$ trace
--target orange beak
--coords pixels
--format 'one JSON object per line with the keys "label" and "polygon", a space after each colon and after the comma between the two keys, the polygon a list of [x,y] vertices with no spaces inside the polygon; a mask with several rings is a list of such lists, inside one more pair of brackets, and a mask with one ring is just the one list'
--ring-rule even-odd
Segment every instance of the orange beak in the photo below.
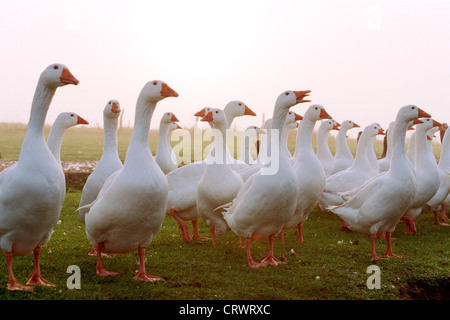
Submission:
{"label": "orange beak", "polygon": [[433,139],[427,135],[427,140],[432,141]]}
{"label": "orange beak", "polygon": [[303,98],[307,97],[311,91],[312,90],[307,90],[303,91],[294,91],[296,98],[296,103],[312,102],[310,101],[312,100],[303,100]]}
{"label": "orange beak", "polygon": [[421,118],[431,118],[431,115],[419,108],[418,109],[418,117]]}
{"label": "orange beak", "polygon": [[381,128],[380,127],[378,134],[381,135],[385,135],[384,130]]}
{"label": "orange beak", "polygon": [[259,134],[266,134],[266,131],[262,129],[259,129],[258,133],[259,131]]}
{"label": "orange beak", "polygon": [[336,130],[339,131],[339,127],[338,129],[339,124],[337,123],[333,126],[332,130]]}
{"label": "orange beak", "polygon": [[299,121],[303,120],[303,117],[300,115],[296,113],[294,113],[295,115],[295,121]]}
{"label": "orange beak", "polygon": [[161,96],[166,97],[178,97],[178,93],[176,92],[165,83],[162,83],[161,93],[160,91]]}
{"label": "orange beak", "polygon": [[353,128],[361,127],[357,124],[355,123],[353,123],[353,124]]}
{"label": "orange beak", "polygon": [[324,110],[326,109],[321,109],[320,116],[321,119],[332,119],[332,117]]}
{"label": "orange beak", "polygon": [[419,119],[415,119],[414,121],[413,119],[413,125],[415,124],[419,124],[424,122]]}
{"label": "orange beak", "polygon": [[182,129],[182,127],[181,126],[177,124],[177,129]]}
{"label": "orange beak", "polygon": [[209,113],[200,120],[202,121],[206,121],[208,122],[213,121],[213,116],[211,111],[209,112],[207,112]]}
{"label": "orange beak", "polygon": [[194,114],[194,116],[201,117],[203,118],[206,114],[206,112],[205,108],[201,110]]}
{"label": "orange beak", "polygon": [[179,121],[175,115],[173,114],[172,113],[171,120],[173,122],[178,122]]}
{"label": "orange beak", "polygon": [[246,106],[245,107],[244,115],[256,116],[256,112],[255,114],[251,109]]}
{"label": "orange beak", "polygon": [[412,127],[410,127],[406,130],[416,130]]}
{"label": "orange beak", "polygon": [[442,124],[438,122],[435,120],[433,120],[433,127],[442,127]]}
{"label": "orange beak", "polygon": [[65,84],[63,85],[71,84],[78,85],[79,81],[73,76],[67,68],[63,68],[62,75],[61,73],[60,79],[61,83]]}
{"label": "orange beak", "polygon": [[85,124],[88,125],[89,123],[89,122],[82,118],[83,117],[77,116],[77,125],[81,124]]}
{"label": "orange beak", "polygon": [[111,110],[111,112],[115,113],[119,113],[121,112],[120,105],[118,102],[114,102],[112,105]]}

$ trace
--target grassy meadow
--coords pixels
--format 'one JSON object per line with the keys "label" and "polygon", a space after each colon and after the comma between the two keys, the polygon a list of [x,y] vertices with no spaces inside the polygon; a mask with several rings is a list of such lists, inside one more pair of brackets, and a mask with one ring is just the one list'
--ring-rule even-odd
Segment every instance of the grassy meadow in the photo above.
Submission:
{"label": "grassy meadow", "polygon": [[[208,240],[189,243],[183,242],[176,222],[171,217],[167,217],[161,230],[147,249],[146,256],[147,273],[165,278],[165,282],[145,283],[132,279],[138,267],[138,257],[135,252],[103,260],[104,267],[120,274],[114,277],[101,278],[95,274],[96,258],[88,255],[91,245],[86,238],[85,231],[76,211],[81,195],[82,185],[69,186],[60,218],[51,239],[41,252],[41,269],[43,277],[58,286],[54,287],[37,287],[30,293],[6,291],[8,278],[5,262],[0,263],[0,300],[236,300],[363,300],[448,299],[450,290],[449,227],[433,225],[433,213],[422,213],[417,220],[418,234],[414,236],[403,234],[404,224],[398,225],[393,235],[393,253],[404,255],[402,259],[370,261],[370,238],[359,233],[340,231],[340,218],[330,213],[314,211],[304,225],[304,244],[296,244],[297,230],[293,229],[285,231],[285,243],[275,242],[275,255],[287,263],[276,267],[269,266],[251,270],[246,264],[245,249],[235,247],[238,238],[230,231],[216,240],[219,247],[213,248]],[[98,160],[102,152],[103,130],[94,128],[73,128],[66,133],[62,149],[62,161]],[[0,125],[0,150],[3,159],[17,160],[24,134],[24,125]],[[14,258],[13,265],[16,278],[19,282],[25,283],[33,267],[33,254]],[[78,266],[81,271],[81,289],[69,289],[66,284],[70,274],[66,269],[72,265]],[[380,268],[381,289],[370,289],[366,286],[371,273],[367,273],[367,268],[373,264]],[[268,240],[261,240],[252,244],[252,254],[256,261],[261,260],[268,250]],[[125,128],[119,134],[119,155],[124,158],[132,130]],[[199,221],[199,230],[202,236],[209,236],[209,230],[204,221]],[[376,250],[380,256],[386,247],[384,239],[377,239]],[[151,149],[156,152],[157,132],[151,132]],[[377,143],[377,154],[382,154],[382,141]],[[354,150],[357,142],[351,140],[350,144]],[[334,147],[330,138],[330,146],[334,153]],[[290,139],[291,150],[295,143]]]}

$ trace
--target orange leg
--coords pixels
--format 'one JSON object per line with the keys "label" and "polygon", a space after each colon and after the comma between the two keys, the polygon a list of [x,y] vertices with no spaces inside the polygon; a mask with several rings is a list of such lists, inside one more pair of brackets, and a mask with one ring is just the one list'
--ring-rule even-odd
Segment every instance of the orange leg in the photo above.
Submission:
{"label": "orange leg", "polygon": [[303,239],[302,230],[303,224],[302,222],[298,224],[298,238],[296,243],[298,244],[302,244],[304,242]]}
{"label": "orange leg", "polygon": [[238,237],[238,241],[236,245],[234,246],[240,248],[245,248],[244,243],[243,245],[241,237]]}
{"label": "orange leg", "polygon": [[376,255],[375,246],[375,240],[377,239],[377,235],[376,234],[372,234],[370,235],[371,243],[371,251],[372,261],[374,261],[379,260],[383,258],[381,258]]}
{"label": "orange leg", "polygon": [[285,243],[284,234],[284,229],[283,229],[278,236],[279,243]]}
{"label": "orange leg", "polygon": [[246,238],[246,246],[247,260],[247,264],[252,268],[257,268],[261,266],[262,266],[262,264],[255,261],[253,259],[251,255],[251,252],[250,248],[251,244],[251,240],[250,238]]}
{"label": "orange leg", "polygon": [[385,253],[386,256],[389,257],[393,257],[402,258],[402,256],[394,254],[392,251],[391,238],[391,234],[390,232],[386,232],[386,236],[387,250]]}
{"label": "orange leg", "polygon": [[102,256],[102,252],[104,245],[103,243],[97,243],[97,260],[96,273],[100,276],[104,277],[109,276],[113,276],[118,275],[118,273],[109,271],[102,266],[101,258]]}
{"label": "orange leg", "polygon": [[410,217],[406,216],[402,216],[401,221],[404,221],[405,223],[405,228],[404,233],[407,234],[416,234],[417,232],[415,224],[415,221]]}
{"label": "orange leg", "polygon": [[176,220],[179,225],[180,230],[184,241],[191,242],[192,240],[191,235],[190,237],[189,231],[185,222],[180,218],[178,216],[175,210],[171,208],[169,211],[169,214]]}
{"label": "orange leg", "polygon": [[155,276],[149,275],[145,272],[145,248],[141,247],[138,248],[139,259],[140,263],[139,264],[139,269],[137,273],[134,278],[136,280],[141,280],[146,282],[165,281],[163,278]]}
{"label": "orange leg", "polygon": [[350,227],[346,224],[344,220],[342,220],[341,225],[341,230],[346,231],[352,231]]}
{"label": "orange leg", "polygon": [[196,219],[192,221],[193,229],[193,237],[191,238],[198,240],[209,240],[209,238],[204,237],[200,236],[197,225],[197,219]]}
{"label": "orange leg", "polygon": [[32,291],[33,287],[20,284],[15,278],[13,274],[12,265],[12,260],[13,256],[12,252],[5,252],[4,254],[5,256],[9,278],[7,288],[7,290],[12,291]]}
{"label": "orange leg", "polygon": [[444,221],[448,221],[450,219],[447,216],[446,212],[447,206],[444,204],[441,205],[442,210],[441,213],[441,217],[440,219]]}
{"label": "orange leg", "polygon": [[210,227],[210,231],[212,239],[212,245],[213,247],[217,247],[217,245],[215,241],[215,228],[216,227],[212,226]]}
{"label": "orange leg", "polygon": [[281,263],[283,263],[282,262],[274,257],[273,249],[274,247],[274,240],[275,236],[274,235],[270,235],[269,238],[269,251],[268,253],[261,262],[264,265],[270,264],[271,265],[275,265],[275,266]]}
{"label": "orange leg", "polygon": [[29,285],[36,285],[51,286],[55,287],[55,285],[46,280],[42,278],[40,271],[39,261],[40,251],[40,247],[38,246],[33,250],[34,256],[34,267],[32,272],[30,276],[30,278],[26,284]]}

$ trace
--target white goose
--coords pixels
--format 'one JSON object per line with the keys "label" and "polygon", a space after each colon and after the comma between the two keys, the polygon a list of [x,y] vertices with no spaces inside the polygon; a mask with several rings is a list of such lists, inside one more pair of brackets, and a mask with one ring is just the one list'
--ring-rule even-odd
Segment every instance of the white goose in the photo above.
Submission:
{"label": "white goose", "polygon": [[[303,243],[302,227],[309,215],[316,206],[325,184],[326,178],[323,168],[314,151],[312,143],[312,136],[314,127],[317,121],[324,119],[331,119],[323,106],[319,105],[311,105],[304,114],[303,119],[300,123],[299,128],[297,133],[296,150],[294,157],[295,161],[293,168],[298,180],[298,188],[296,204],[296,208],[294,214],[286,224],[284,229],[288,229],[298,226],[298,235],[297,244]],[[281,237],[282,242],[285,240]]]}
{"label": "white goose", "polygon": [[446,221],[446,201],[448,201],[450,193],[450,131],[447,129],[442,140],[441,151],[439,162],[437,166],[439,175],[439,186],[438,190],[432,198],[426,204],[433,210],[435,218],[435,222],[434,223],[438,225],[442,223],[439,220],[438,213],[441,209],[441,220]]}
{"label": "white goose", "polygon": [[112,253],[129,253],[137,248],[140,262],[138,272],[133,279],[151,282],[164,279],[149,275],[145,272],[145,250],[160,229],[164,220],[168,189],[166,177],[153,158],[149,146],[149,131],[151,118],[157,103],[167,97],[175,97],[179,95],[163,81],[150,81],[144,85],[137,100],[133,133],[127,151],[123,167],[118,170],[109,177],[100,191],[96,200],[90,205],[90,209],[85,218],[86,234],[91,243],[97,248],[97,264],[96,271],[99,276],[117,275],[104,268],[101,261],[101,254],[102,250]]}
{"label": "white goose", "polygon": [[324,171],[328,178],[332,173],[334,164],[333,163],[333,155],[329,148],[328,140],[329,134],[331,130],[339,130],[340,124],[333,119],[329,119],[322,121],[319,127],[317,135],[317,156],[319,160],[322,164]]}
{"label": "white goose", "polygon": [[[206,238],[200,236],[197,225],[198,214],[196,204],[197,191],[197,186],[206,169],[207,165],[206,161],[198,161],[178,168],[169,173],[167,176],[169,188],[167,207],[166,213],[174,218],[177,222],[179,226],[183,240],[189,242],[194,238],[201,240]],[[226,105],[223,110],[227,119],[228,129],[235,117],[247,115],[253,116],[257,115],[241,101],[232,101]],[[193,226],[193,238],[190,235],[185,221],[191,221]],[[206,115],[207,108],[204,108],[194,115],[198,116]],[[228,158],[232,158],[227,147],[227,149]]]}
{"label": "white goose", "polygon": [[[229,207],[223,211],[224,217],[232,231],[236,233],[238,237],[246,237],[247,259],[248,265],[253,268],[268,264],[276,265],[281,262],[275,258],[273,252],[274,237],[280,233],[286,223],[292,216],[295,210],[298,187],[297,178],[285,154],[282,150],[281,139],[281,133],[278,140],[278,154],[270,156],[272,161],[246,181]],[[296,104],[309,101],[304,99],[310,91],[286,91],[277,98],[273,114],[272,130],[285,131],[284,125],[289,108]],[[252,239],[257,239],[269,237],[269,251],[261,263],[255,262],[251,256],[250,247]]]}
{"label": "white goose", "polygon": [[[117,134],[119,117],[121,112],[119,101],[113,99],[108,101],[103,110],[103,126],[104,130],[103,153],[98,163],[93,171],[87,179],[82,191],[82,195],[80,200],[78,212],[82,224],[85,224],[85,216],[89,211],[89,207],[81,208],[92,203],[97,197],[106,180],[116,171],[122,168],[123,165],[121,159],[119,158]],[[97,255],[96,250],[94,245],[88,255]]]}
{"label": "white goose", "polygon": [[[367,155],[369,150],[373,149],[373,138],[377,135],[383,133],[381,126],[377,123],[372,123],[364,128],[357,145],[357,149],[354,161],[350,167],[335,174],[327,178],[326,184],[319,201],[320,208],[324,208],[342,204],[345,200],[338,194],[348,191],[353,190],[361,186],[369,180],[375,175],[372,170],[372,166]],[[347,228],[343,226],[345,230]]]}
{"label": "white goose", "polygon": [[243,181],[239,174],[231,168],[230,164],[226,162],[226,152],[227,147],[226,140],[226,133],[227,125],[225,113],[220,109],[213,108],[208,113],[201,121],[208,121],[214,129],[214,146],[215,150],[214,161],[208,165],[204,173],[197,186],[197,193],[196,204],[199,215],[206,222],[210,229],[213,247],[217,246],[215,239],[215,235],[220,236],[224,235],[229,228],[223,216],[219,211],[215,211],[216,208],[232,201],[236,196],[243,184]]}
{"label": "white goose", "polygon": [[333,169],[331,173],[332,174],[336,173],[345,169],[346,169],[352,165],[354,157],[347,143],[347,132],[351,129],[360,127],[359,125],[350,120],[346,120],[341,123],[336,139],[336,150],[335,155],[333,159]]}
{"label": "white goose", "polygon": [[365,233],[370,235],[371,243],[371,254],[373,260],[381,259],[376,255],[375,248],[375,241],[377,236],[385,233],[387,245],[387,250],[385,254],[389,257],[399,257],[392,252],[391,239],[391,235],[400,219],[406,210],[413,202],[416,189],[416,182],[415,175],[407,163],[407,157],[405,151],[405,138],[408,127],[408,122],[416,119],[420,117],[431,117],[418,107],[411,105],[400,108],[397,114],[394,129],[394,147],[391,162],[390,170],[384,174],[380,174],[371,180],[358,190],[342,205],[329,207],[327,209],[338,215],[355,231]]}
{"label": "white goose", "polygon": [[413,234],[417,233],[415,222],[415,220],[421,212],[424,205],[430,200],[431,200],[439,188],[440,181],[438,169],[435,157],[427,144],[427,133],[430,128],[442,126],[440,123],[430,118],[421,119],[422,122],[416,126],[414,143],[415,142],[414,168],[417,186],[414,200],[401,219],[406,222],[405,233]]}
{"label": "white goose", "polygon": [[47,144],[50,150],[55,157],[58,163],[61,163],[61,148],[63,139],[66,132],[69,128],[80,124],[86,125],[90,123],[75,113],[71,112],[65,112],[60,114],[59,114],[51,128],[49,135],[47,139]]}
{"label": "white goose", "polygon": [[175,115],[171,112],[166,112],[161,118],[160,122],[159,133],[159,137],[156,152],[155,160],[162,170],[166,175],[170,172],[174,170],[178,167],[177,165],[176,158],[170,144],[170,139],[171,125],[174,124],[172,130],[180,127],[173,123],[179,121]]}
{"label": "white goose", "polygon": [[69,84],[78,85],[78,80],[71,74],[66,66],[61,64],[52,64],[41,73],[32,102],[31,110],[26,134],[24,138],[18,162],[14,167],[0,172],[0,247],[5,255],[9,277],[7,289],[12,291],[17,290],[31,291],[32,287],[21,284],[15,279],[12,268],[12,262],[13,256],[24,256],[33,251],[35,257],[33,270],[27,284],[36,285],[54,286],[53,284],[42,278],[39,264],[40,248],[48,242],[58,219],[65,195],[65,180],[62,167],[50,150],[45,140],[44,133],[44,124],[50,104],[57,88]]}

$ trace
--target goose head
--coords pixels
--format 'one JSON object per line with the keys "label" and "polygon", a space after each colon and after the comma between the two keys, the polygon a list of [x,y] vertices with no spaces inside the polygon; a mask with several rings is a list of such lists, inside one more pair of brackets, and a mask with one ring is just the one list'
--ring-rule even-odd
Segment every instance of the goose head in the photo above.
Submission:
{"label": "goose head", "polygon": [[336,130],[339,131],[339,127],[340,125],[336,120],[332,119],[326,119],[322,121],[322,122],[319,129],[320,129],[324,132],[332,130]]}
{"label": "goose head", "polygon": [[231,101],[225,106],[224,111],[235,117],[247,115],[254,116],[256,116],[256,112],[255,114],[244,102],[240,101]]}
{"label": "goose head", "polygon": [[427,113],[421,109],[414,105],[407,105],[399,109],[397,116],[398,119],[406,122],[407,123],[416,119],[421,118],[429,118],[432,116]]}
{"label": "goose head", "polygon": [[251,132],[255,134],[255,135],[262,134],[266,134],[266,131],[261,128],[257,126],[252,125],[252,126],[247,127],[244,132],[246,133],[244,134],[247,134]]}
{"label": "goose head", "polygon": [[287,90],[279,95],[276,101],[275,106],[279,108],[289,108],[295,105],[300,103],[311,102],[311,100],[304,100],[305,97],[309,96],[310,90],[301,91],[297,91]]}
{"label": "goose head", "polygon": [[441,127],[439,126],[434,126],[428,130],[427,133],[427,139],[428,141],[432,141],[434,137],[434,134],[439,131]]}
{"label": "goose head", "polygon": [[104,109],[104,113],[103,111],[104,116],[109,118],[116,119],[119,117],[121,110],[120,105],[118,100],[111,99],[113,100],[109,100]]}
{"label": "goose head", "polygon": [[86,125],[90,123],[75,113],[71,112],[64,112],[59,114],[55,121],[55,123],[57,123],[59,127],[68,129],[69,128],[78,125],[82,125],[80,124]]}
{"label": "goose head", "polygon": [[332,117],[330,116],[322,105],[314,104],[309,107],[305,113],[303,117],[313,122],[326,119],[332,119]]}
{"label": "goose head", "polygon": [[182,127],[176,123],[175,122],[171,122],[169,125],[169,132],[173,132],[171,131],[178,129],[182,129]]}
{"label": "goose head", "polygon": [[211,110],[200,120],[203,121],[207,122],[214,128],[218,126],[218,125],[227,127],[227,119],[224,111],[218,108],[211,108]]}
{"label": "goose head", "polygon": [[49,66],[42,72],[40,77],[40,81],[43,81],[46,86],[55,88],[69,84],[78,85],[79,81],[72,75],[67,66],[60,64],[56,63]]}
{"label": "goose head", "polygon": [[207,107],[205,107],[203,108],[199,111],[194,114],[194,116],[202,118],[213,108]]}
{"label": "goose head", "polygon": [[284,125],[290,130],[294,129],[298,127],[298,125],[297,121],[299,121],[303,119],[304,118],[300,115],[292,111],[289,111],[286,117],[285,123]]}
{"label": "goose head", "polygon": [[170,124],[175,122],[179,122],[178,118],[176,117],[174,113],[170,112],[165,112],[161,118],[160,123],[160,125],[170,125]]}
{"label": "goose head", "polygon": [[377,135],[384,135],[384,131],[379,123],[373,123],[367,126],[366,126],[363,132],[364,133],[370,137],[374,137]]}
{"label": "goose head", "polygon": [[424,131],[427,131],[435,127],[437,132],[442,124],[431,118],[423,118],[419,119],[422,122],[418,124],[417,123],[416,130]]}
{"label": "goose head", "polygon": [[149,102],[156,103],[168,97],[178,97],[178,93],[168,86],[165,82],[158,80],[154,80],[146,83],[141,91],[141,97],[145,100]]}
{"label": "goose head", "polygon": [[340,130],[343,131],[347,131],[353,128],[361,127],[359,125],[355,123],[351,120],[346,120],[341,123],[341,126]]}

